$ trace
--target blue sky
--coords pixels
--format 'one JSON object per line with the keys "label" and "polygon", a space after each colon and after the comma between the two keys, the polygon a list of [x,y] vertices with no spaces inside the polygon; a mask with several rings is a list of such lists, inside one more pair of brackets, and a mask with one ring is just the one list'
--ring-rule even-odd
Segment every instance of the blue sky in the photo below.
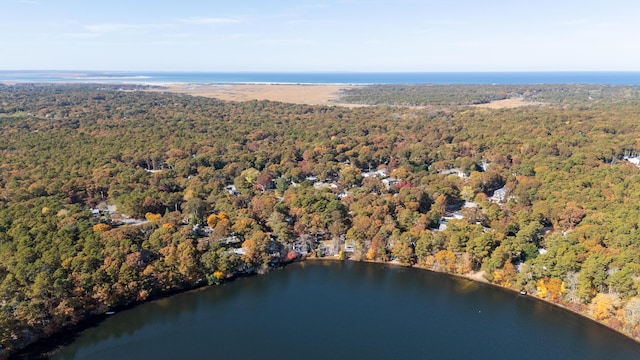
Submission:
{"label": "blue sky", "polygon": [[108,1],[42,0],[0,0],[0,69],[9,70],[27,69],[166,71],[546,71],[589,70],[640,71],[640,0],[538,0],[534,1],[470,0],[420,0],[366,1],[353,0],[275,1],[112,0]]}

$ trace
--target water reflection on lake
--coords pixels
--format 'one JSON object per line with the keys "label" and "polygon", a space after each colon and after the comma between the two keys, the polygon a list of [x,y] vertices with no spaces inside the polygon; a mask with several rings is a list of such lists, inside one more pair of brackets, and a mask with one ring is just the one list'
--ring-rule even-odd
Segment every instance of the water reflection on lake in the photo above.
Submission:
{"label": "water reflection on lake", "polygon": [[83,332],[74,343],[55,354],[54,359],[162,359],[185,358],[237,359],[263,358],[270,359],[356,359],[360,358],[393,359],[640,359],[640,345],[604,327],[561,309],[518,294],[489,286],[416,269],[364,263],[340,262],[307,262],[292,265],[263,276],[240,279],[225,285],[197,290],[148,303],[112,316],[96,327]]}

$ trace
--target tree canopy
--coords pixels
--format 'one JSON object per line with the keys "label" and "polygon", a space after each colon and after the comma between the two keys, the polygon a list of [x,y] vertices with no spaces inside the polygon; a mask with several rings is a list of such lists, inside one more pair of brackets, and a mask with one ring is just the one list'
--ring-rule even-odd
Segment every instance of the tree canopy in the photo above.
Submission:
{"label": "tree canopy", "polygon": [[[262,101],[234,102],[103,85],[0,85],[0,346],[11,350],[113,307],[135,303],[165,292],[220,282],[237,274],[266,271],[275,264],[303,256],[337,256],[360,260],[390,261],[458,274],[482,271],[487,280],[567,306],[634,337],[640,336],[640,175],[640,168],[632,163],[640,148],[639,93],[636,87],[596,86],[406,86],[361,88],[345,94],[344,102],[360,96],[376,103],[424,105],[428,108],[377,106],[355,108],[299,105]],[[508,109],[481,109],[465,105],[515,96],[547,104]]]}

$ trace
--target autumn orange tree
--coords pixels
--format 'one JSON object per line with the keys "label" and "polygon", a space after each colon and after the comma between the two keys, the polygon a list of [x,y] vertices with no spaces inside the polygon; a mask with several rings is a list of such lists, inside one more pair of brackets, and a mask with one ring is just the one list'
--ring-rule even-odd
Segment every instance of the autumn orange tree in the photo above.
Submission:
{"label": "autumn orange tree", "polygon": [[[640,333],[637,306],[640,272],[637,234],[640,194],[638,167],[623,158],[640,152],[637,103],[640,98],[637,87],[552,85],[510,86],[416,86],[366,87],[348,91],[360,102],[425,105],[431,108],[310,106],[258,101],[233,103],[169,93],[137,91],[123,92],[107,84],[99,90],[90,85],[48,86],[26,85],[0,86],[0,299],[0,345],[7,348],[20,346],[20,340],[42,337],[109,307],[145,300],[163,292],[222,282],[240,272],[265,270],[302,244],[313,250],[330,248],[342,258],[388,260],[454,273],[482,272],[487,280],[561,303],[638,337]],[[518,95],[547,105],[504,109],[482,109],[465,105]],[[147,221],[135,226],[123,225],[127,217]],[[355,248],[353,253],[345,251],[345,242]],[[500,188],[502,198],[492,196]]]}

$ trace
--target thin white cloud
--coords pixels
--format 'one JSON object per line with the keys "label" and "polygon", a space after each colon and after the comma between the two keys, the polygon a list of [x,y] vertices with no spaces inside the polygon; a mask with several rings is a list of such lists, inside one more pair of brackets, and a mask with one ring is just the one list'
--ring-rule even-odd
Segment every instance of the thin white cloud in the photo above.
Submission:
{"label": "thin white cloud", "polygon": [[261,34],[255,33],[235,33],[233,34],[229,34],[227,37],[231,39],[253,39],[257,38],[261,36]]}
{"label": "thin white cloud", "polygon": [[469,23],[464,22],[460,21],[448,20],[430,20],[428,21],[424,21],[420,23],[420,27],[418,27],[414,30],[410,31],[405,34],[410,35],[419,35],[432,34],[436,31],[444,29],[459,28],[469,26]]}
{"label": "thin white cloud", "polygon": [[307,25],[315,25],[330,24],[334,24],[339,23],[335,20],[330,20],[310,19],[300,19],[298,20],[291,20],[286,22],[286,24],[293,25],[300,25],[298,24]]}
{"label": "thin white cloud", "polygon": [[442,45],[449,45],[457,47],[466,48],[507,48],[511,47],[511,45],[504,43],[493,42],[479,41],[462,41],[458,42],[453,42]]}
{"label": "thin white cloud", "polygon": [[314,43],[313,41],[305,39],[297,38],[264,38],[256,41],[257,44],[266,45],[293,45],[297,46],[310,45]]}
{"label": "thin white cloud", "polygon": [[102,34],[101,33],[91,32],[84,32],[80,33],[66,33],[61,35],[61,37],[74,38],[94,38],[102,36]]}
{"label": "thin white cloud", "polygon": [[83,27],[90,32],[95,33],[108,33],[128,31],[143,31],[153,29],[164,28],[169,27],[172,25],[164,24],[134,24],[112,23],[108,23],[104,24],[99,24],[87,25]]}
{"label": "thin white cloud", "polygon": [[365,40],[363,43],[364,45],[371,46],[384,44],[384,41],[381,40],[377,38],[370,38],[372,39]]}
{"label": "thin white cloud", "polygon": [[176,45],[176,42],[172,41],[154,41],[150,43],[150,45],[155,46],[171,46]]}
{"label": "thin white cloud", "polygon": [[461,21],[455,20],[446,20],[442,19],[440,20],[429,20],[422,22],[422,24],[430,26],[460,26],[467,25],[467,23]]}
{"label": "thin white cloud", "polygon": [[189,33],[168,33],[166,34],[162,34],[163,37],[171,39],[181,39],[192,38],[196,35],[195,34]]}
{"label": "thin white cloud", "polygon": [[184,23],[200,25],[217,24],[228,24],[237,23],[241,22],[241,19],[233,17],[206,17],[194,16],[194,17],[179,19],[179,21]]}
{"label": "thin white cloud", "polygon": [[573,19],[575,20],[571,20],[564,22],[562,22],[561,25],[572,26],[576,26],[585,25],[589,23],[589,20],[587,19]]}

